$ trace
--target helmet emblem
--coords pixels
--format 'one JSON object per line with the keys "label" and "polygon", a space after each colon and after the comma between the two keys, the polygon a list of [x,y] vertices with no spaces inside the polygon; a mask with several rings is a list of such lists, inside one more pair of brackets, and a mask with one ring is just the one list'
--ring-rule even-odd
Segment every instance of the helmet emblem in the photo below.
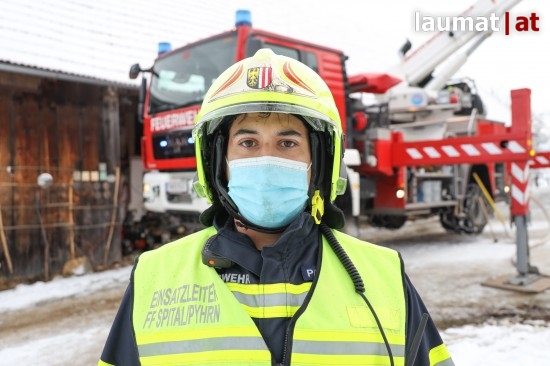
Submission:
{"label": "helmet emblem", "polygon": [[250,88],[257,89],[263,89],[270,85],[272,81],[272,67],[256,67],[248,69],[247,74],[247,84]]}

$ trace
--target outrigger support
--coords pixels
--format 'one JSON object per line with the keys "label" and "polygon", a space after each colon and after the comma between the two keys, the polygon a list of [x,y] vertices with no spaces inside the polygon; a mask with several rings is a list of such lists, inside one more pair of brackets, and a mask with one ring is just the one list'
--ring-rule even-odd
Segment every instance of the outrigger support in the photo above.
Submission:
{"label": "outrigger support", "polygon": [[516,227],[516,244],[517,248],[516,253],[517,262],[516,260],[517,275],[513,276],[507,275],[503,275],[495,278],[491,278],[483,282],[482,285],[492,287],[528,293],[540,293],[550,288],[550,276],[546,275],[540,273],[537,267],[530,265],[527,224],[527,215],[519,215],[514,217],[514,224]]}
{"label": "outrigger support", "polygon": [[[516,253],[517,257],[516,266],[518,274],[514,276],[505,275],[490,279],[482,283],[482,285],[516,291],[531,293],[538,293],[550,288],[550,276],[541,274],[538,269],[530,264],[528,232],[527,227],[527,220],[529,209],[529,192],[528,194],[530,160],[534,157],[534,150],[526,151],[526,160],[509,162],[509,169],[511,177],[511,214],[516,230]],[[516,132],[524,135],[528,146],[532,146],[530,93],[529,89],[512,90],[512,123],[511,128],[512,132]]]}

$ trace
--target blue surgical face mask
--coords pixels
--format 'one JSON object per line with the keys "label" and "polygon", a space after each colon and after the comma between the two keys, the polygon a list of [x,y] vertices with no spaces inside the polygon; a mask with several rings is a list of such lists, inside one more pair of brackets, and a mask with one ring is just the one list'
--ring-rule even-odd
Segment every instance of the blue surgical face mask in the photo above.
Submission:
{"label": "blue surgical face mask", "polygon": [[267,228],[279,228],[287,225],[304,210],[308,197],[308,163],[270,156],[262,156],[264,157],[237,159],[228,162],[230,178],[228,183],[229,195],[237,206],[241,215],[252,223]]}

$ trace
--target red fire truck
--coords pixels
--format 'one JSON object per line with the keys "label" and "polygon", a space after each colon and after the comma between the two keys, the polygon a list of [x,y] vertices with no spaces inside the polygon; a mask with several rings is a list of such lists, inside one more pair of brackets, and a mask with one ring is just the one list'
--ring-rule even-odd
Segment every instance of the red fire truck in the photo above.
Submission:
{"label": "red fire truck", "polygon": [[[253,28],[248,11],[238,11],[235,29],[171,50],[168,44],[159,43],[159,55],[151,69],[142,69],[137,63],[130,68],[130,78],[137,78],[140,73],[149,75],[142,79],[139,115],[143,123],[141,151],[144,168],[143,187],[144,206],[147,212],[141,222],[150,235],[149,243],[161,243],[201,228],[198,217],[208,204],[191,189],[195,174],[194,144],[191,130],[205,92],[220,73],[235,62],[251,55],[261,48],[268,47],[277,53],[297,59],[314,69],[326,81],[332,92],[339,110],[346,138],[345,162],[348,178],[348,190],[336,201],[348,217],[346,229],[356,229],[361,222],[389,229],[399,229],[407,220],[438,215],[443,228],[452,231],[474,234],[482,231],[487,222],[484,205],[487,199],[500,200],[509,198],[506,162],[530,150],[527,142],[510,134],[510,128],[501,123],[484,119],[483,104],[471,80],[450,81],[450,77],[466,62],[468,56],[489,36],[491,32],[440,32],[413,52],[409,52],[410,44],[403,45],[401,62],[382,74],[368,73],[349,75],[346,66],[347,55],[339,50]],[[492,13],[503,14],[521,0],[479,0],[460,16],[488,16]]]}

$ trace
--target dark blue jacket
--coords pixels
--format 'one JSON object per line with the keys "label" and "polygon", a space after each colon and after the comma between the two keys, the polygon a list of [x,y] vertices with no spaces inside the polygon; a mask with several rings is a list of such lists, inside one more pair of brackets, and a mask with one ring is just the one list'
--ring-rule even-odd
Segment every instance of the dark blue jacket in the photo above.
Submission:
{"label": "dark blue jacket", "polygon": [[[299,284],[313,280],[315,271],[320,261],[319,251],[321,240],[319,226],[314,224],[310,214],[304,213],[291,224],[273,246],[264,247],[262,251],[257,250],[249,237],[233,230],[233,221],[224,217],[217,217],[214,223],[219,232],[209,240],[209,250],[217,256],[228,259],[233,262],[232,266],[217,270],[224,282],[236,282],[257,284],[284,283]],[[101,356],[103,362],[113,365],[140,365],[132,324],[133,290],[133,277],[125,293]],[[272,354],[273,364],[277,365],[282,359],[286,330],[291,318],[279,318],[259,319],[253,318]],[[407,306],[407,321],[406,353],[408,352],[422,316],[427,310],[420,297],[407,276],[403,274]],[[434,322],[429,318],[421,341],[414,365],[420,366],[429,365],[429,351],[443,343]],[[368,282],[368,278],[364,280],[365,287],[377,285]]]}

